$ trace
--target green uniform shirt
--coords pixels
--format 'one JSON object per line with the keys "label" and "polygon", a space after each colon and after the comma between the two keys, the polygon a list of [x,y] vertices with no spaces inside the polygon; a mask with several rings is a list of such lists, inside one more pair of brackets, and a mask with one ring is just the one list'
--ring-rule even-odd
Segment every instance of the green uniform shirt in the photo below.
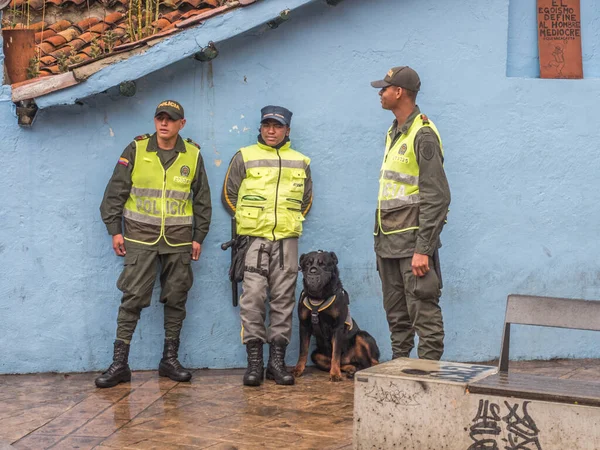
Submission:
{"label": "green uniform shirt", "polygon": [[[131,176],[136,153],[136,145],[134,140],[124,151],[121,157],[128,161],[127,165],[118,163],[106,188],[100,209],[102,219],[106,226],[108,233],[112,236],[122,233],[122,218],[124,206],[128,198],[132,184]],[[199,154],[196,173],[191,186],[193,197],[193,241],[202,243],[208,232],[212,210],[209,186],[202,158]],[[147,151],[156,151],[165,170],[174,162],[178,153],[186,151],[183,139],[179,136],[175,146],[172,150],[163,150],[158,147],[156,133],[149,138]],[[150,246],[126,241],[126,248],[138,248],[148,250],[157,250],[162,253],[191,252],[191,246],[171,247],[162,238],[157,244]]]}
{"label": "green uniform shirt", "polygon": [[[418,132],[415,138],[415,152],[419,168],[419,192],[421,200],[419,214],[419,229],[387,235],[376,231],[374,248],[377,255],[383,258],[398,258],[411,257],[415,253],[426,254],[432,256],[435,251],[441,244],[439,238],[447,213],[450,202],[450,191],[443,165],[443,159],[439,141],[432,129],[423,126]],[[406,132],[417,116],[422,113],[417,105],[404,123],[400,125],[395,120],[391,131],[393,140]]]}

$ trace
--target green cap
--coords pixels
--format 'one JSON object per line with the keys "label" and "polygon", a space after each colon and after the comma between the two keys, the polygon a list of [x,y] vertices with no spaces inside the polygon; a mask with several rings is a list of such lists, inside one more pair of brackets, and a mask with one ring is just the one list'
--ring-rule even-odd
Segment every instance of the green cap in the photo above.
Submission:
{"label": "green cap", "polygon": [[395,67],[389,70],[383,80],[380,80],[371,82],[371,86],[375,88],[382,88],[390,86],[395,86],[418,92],[420,89],[421,84],[420,79],[416,71],[407,66],[398,66],[400,67]]}
{"label": "green cap", "polygon": [[165,100],[158,105],[155,112],[155,117],[161,113],[165,113],[173,120],[178,120],[184,118],[184,110],[180,103],[172,100]]}

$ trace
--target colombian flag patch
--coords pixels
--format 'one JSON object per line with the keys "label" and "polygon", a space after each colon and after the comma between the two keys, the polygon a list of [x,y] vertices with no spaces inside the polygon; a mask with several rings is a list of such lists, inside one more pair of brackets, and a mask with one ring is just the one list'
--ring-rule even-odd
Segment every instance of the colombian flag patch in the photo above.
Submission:
{"label": "colombian flag patch", "polygon": [[120,157],[118,161],[118,164],[125,165],[123,166],[128,167],[130,161],[123,157]]}

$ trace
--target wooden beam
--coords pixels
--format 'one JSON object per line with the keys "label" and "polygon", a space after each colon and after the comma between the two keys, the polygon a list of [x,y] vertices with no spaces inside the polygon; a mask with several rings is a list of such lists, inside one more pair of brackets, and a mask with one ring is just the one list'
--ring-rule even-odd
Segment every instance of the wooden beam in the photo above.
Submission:
{"label": "wooden beam", "polygon": [[34,99],[43,95],[78,84],[72,72],[66,72],[66,73],[42,78],[33,82],[18,86],[12,89],[12,101],[17,102],[29,99]]}

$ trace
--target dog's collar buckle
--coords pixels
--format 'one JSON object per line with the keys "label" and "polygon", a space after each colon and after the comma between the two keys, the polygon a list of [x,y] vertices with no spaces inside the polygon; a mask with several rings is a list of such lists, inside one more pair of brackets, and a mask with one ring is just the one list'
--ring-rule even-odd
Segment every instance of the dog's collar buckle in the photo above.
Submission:
{"label": "dog's collar buckle", "polygon": [[319,313],[318,309],[312,309],[311,312],[311,321],[313,325],[318,325],[319,323]]}

